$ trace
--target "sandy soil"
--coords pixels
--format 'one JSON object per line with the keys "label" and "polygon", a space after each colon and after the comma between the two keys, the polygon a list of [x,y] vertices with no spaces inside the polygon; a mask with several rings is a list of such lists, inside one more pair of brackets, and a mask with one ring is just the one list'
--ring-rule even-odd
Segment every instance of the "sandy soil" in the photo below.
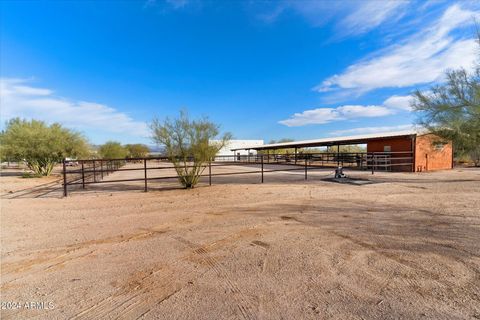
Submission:
{"label": "sandy soil", "polygon": [[[68,198],[61,198],[61,188],[55,180],[24,179],[11,175],[1,175],[1,301],[19,302],[22,308],[1,311],[1,319],[103,319],[107,318],[144,319],[480,319],[480,169],[458,169],[450,171],[417,174],[397,173],[369,174],[365,172],[351,173],[356,177],[376,182],[364,185],[342,184],[326,181],[329,171],[319,171],[304,182],[301,172],[270,173],[265,179],[267,183],[259,184],[258,174],[229,182],[216,176],[213,187],[203,186],[193,190],[161,189],[160,182],[151,184],[151,192],[141,192],[142,183],[90,185],[86,190],[74,189]],[[44,302],[48,310],[25,309],[24,302]],[[125,174],[117,172],[105,178],[113,180]]]}

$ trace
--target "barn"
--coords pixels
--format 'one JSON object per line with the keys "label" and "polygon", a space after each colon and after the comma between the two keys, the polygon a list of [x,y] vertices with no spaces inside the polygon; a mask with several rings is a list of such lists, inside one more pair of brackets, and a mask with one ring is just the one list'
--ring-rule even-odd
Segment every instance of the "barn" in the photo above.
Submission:
{"label": "barn", "polygon": [[[373,167],[380,168],[386,171],[399,171],[418,172],[449,169],[453,168],[453,146],[451,142],[430,133],[410,130],[406,131],[392,132],[340,137],[307,140],[282,143],[246,146],[230,149],[236,155],[242,150],[249,154],[253,151],[264,154],[273,154],[282,149],[291,149],[295,164],[299,158],[305,158],[308,153],[314,160],[317,152],[317,159],[328,153],[334,155],[326,160],[330,159],[340,165],[344,159],[361,158],[359,167],[366,169]],[[342,145],[359,145],[366,146],[366,152],[352,154],[339,152]],[[317,148],[327,147],[330,152],[319,153]],[[358,165],[360,160],[355,160]],[[324,163],[324,157],[321,162]]]}

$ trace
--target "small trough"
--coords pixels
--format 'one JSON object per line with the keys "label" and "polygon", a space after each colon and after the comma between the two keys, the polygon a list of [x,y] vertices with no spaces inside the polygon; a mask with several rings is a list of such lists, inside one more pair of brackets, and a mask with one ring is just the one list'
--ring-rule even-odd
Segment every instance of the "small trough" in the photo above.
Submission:
{"label": "small trough", "polygon": [[379,183],[380,182],[372,181],[367,179],[351,178],[347,177],[344,177],[340,178],[329,178],[323,179],[324,181],[333,182],[344,184],[348,184],[355,185],[359,186],[364,185]]}

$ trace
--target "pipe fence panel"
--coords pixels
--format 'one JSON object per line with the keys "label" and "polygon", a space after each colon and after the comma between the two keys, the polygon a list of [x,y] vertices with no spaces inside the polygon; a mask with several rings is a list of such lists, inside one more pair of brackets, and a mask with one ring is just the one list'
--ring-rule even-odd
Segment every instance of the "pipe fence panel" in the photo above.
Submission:
{"label": "pipe fence panel", "polygon": [[[308,180],[308,172],[316,169],[335,168],[339,166],[346,168],[360,170],[371,170],[373,175],[376,171],[414,171],[413,152],[339,153],[324,153],[275,154],[267,154],[218,156],[202,164],[200,177],[209,179],[207,184],[212,185],[212,178],[216,177],[258,174],[259,182],[264,183],[266,173],[296,171],[303,171],[304,179]],[[147,157],[149,158],[107,159],[63,160],[63,196],[68,196],[69,188],[76,186],[85,189],[88,185],[106,183],[143,182],[143,190],[147,193],[149,181],[178,179],[177,169],[167,157]],[[192,159],[182,159],[181,169],[187,170],[194,168]],[[228,169],[233,166],[243,169],[237,172]],[[115,178],[111,178],[115,172]]]}

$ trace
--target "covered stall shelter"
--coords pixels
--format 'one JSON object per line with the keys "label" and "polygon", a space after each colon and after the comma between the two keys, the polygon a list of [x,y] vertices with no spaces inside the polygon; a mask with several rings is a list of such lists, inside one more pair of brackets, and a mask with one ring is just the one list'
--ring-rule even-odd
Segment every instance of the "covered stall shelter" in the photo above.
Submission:
{"label": "covered stall shelter", "polygon": [[[434,170],[451,169],[453,165],[453,151],[452,142],[426,132],[418,132],[413,131],[403,131],[318,139],[261,145],[262,146],[246,146],[241,148],[249,154],[251,150],[255,150],[258,155],[266,157],[269,162],[272,156],[276,158],[278,150],[292,149],[291,159],[292,163],[307,161],[314,163],[342,165],[346,163],[352,163],[358,167],[365,169],[376,168],[376,170],[417,172]],[[356,153],[350,153],[340,152],[340,145],[366,145],[366,152]],[[325,152],[313,151],[307,148],[318,148],[327,146],[329,151]],[[236,156],[240,148],[232,148],[236,160],[241,160]],[[285,158],[285,154],[278,156]]]}

